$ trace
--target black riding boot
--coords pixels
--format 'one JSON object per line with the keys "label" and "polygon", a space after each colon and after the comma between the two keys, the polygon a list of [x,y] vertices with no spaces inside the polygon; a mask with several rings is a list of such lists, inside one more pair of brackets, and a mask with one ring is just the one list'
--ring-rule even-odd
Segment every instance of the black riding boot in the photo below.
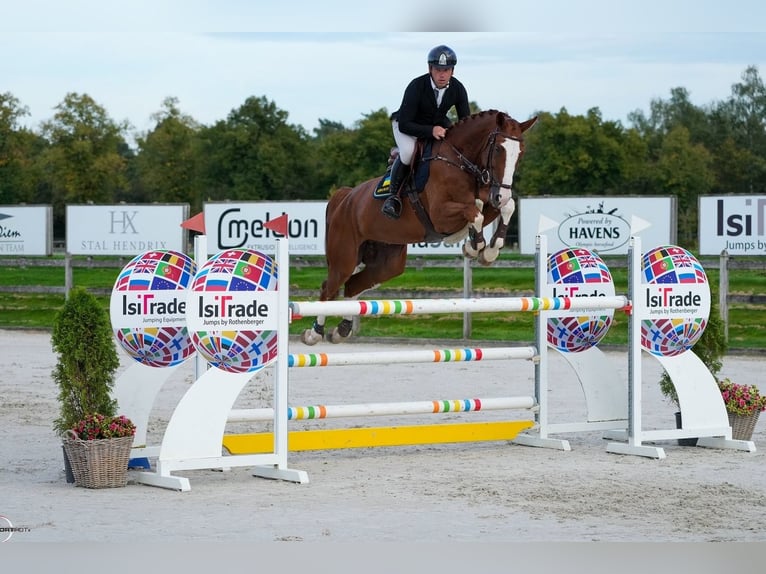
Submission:
{"label": "black riding boot", "polygon": [[409,166],[402,163],[398,156],[394,162],[391,169],[390,186],[392,193],[385,201],[382,207],[382,212],[388,217],[395,220],[399,218],[401,213],[402,203],[399,196],[401,191],[403,181],[409,171]]}

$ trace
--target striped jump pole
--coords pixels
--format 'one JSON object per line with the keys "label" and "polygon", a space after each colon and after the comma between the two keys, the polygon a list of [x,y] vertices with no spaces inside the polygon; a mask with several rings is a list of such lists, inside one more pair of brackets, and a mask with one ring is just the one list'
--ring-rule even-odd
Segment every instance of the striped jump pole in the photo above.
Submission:
{"label": "striped jump pole", "polygon": [[[381,416],[423,414],[439,414],[511,409],[532,409],[537,404],[533,396],[521,396],[517,397],[491,398],[456,399],[425,401],[375,403],[339,405],[319,405],[288,407],[288,420],[304,420],[367,416]],[[272,421],[274,414],[273,408],[257,408],[255,409],[232,409],[227,422]]]}
{"label": "striped jump pole", "polygon": [[373,353],[309,353],[289,354],[288,359],[288,366],[293,368],[360,365],[377,364],[471,362],[475,361],[525,359],[530,361],[536,357],[536,347],[468,348],[423,350],[389,351],[377,351]]}
{"label": "striped jump pole", "polygon": [[291,301],[289,305],[293,318],[308,316],[361,316],[406,315],[439,313],[484,312],[514,312],[561,311],[588,311],[607,309],[623,309],[629,307],[629,299],[624,296],[602,297],[511,297],[448,299],[370,300],[308,301]]}

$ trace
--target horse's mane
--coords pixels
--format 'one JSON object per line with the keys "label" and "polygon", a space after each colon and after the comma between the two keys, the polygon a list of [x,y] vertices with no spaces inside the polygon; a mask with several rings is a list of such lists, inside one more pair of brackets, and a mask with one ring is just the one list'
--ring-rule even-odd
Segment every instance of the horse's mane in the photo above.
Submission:
{"label": "horse's mane", "polygon": [[509,115],[503,112],[499,111],[495,109],[488,109],[490,110],[485,110],[474,113],[459,120],[455,123],[449,128],[450,130],[461,127],[466,124],[470,123],[479,119],[482,119],[487,116],[496,116],[500,114],[506,117],[506,119],[511,119]]}

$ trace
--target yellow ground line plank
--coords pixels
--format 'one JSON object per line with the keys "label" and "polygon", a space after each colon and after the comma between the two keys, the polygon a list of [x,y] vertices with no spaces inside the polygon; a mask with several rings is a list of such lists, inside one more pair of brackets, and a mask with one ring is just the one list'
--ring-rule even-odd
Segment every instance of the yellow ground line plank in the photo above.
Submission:
{"label": "yellow ground line plank", "polygon": [[[512,440],[521,432],[534,426],[534,421],[504,421],[500,422],[484,422],[361,428],[331,429],[296,431],[288,431],[288,451],[329,450],[333,449],[411,445]],[[273,452],[273,433],[256,433],[252,434],[224,434],[223,445],[231,455]]]}

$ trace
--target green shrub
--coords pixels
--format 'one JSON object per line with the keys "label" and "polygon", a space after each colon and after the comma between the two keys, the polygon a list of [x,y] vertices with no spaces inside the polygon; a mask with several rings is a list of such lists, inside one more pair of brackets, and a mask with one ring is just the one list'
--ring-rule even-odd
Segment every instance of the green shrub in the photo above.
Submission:
{"label": "green shrub", "polygon": [[97,413],[110,417],[116,414],[117,403],[111,396],[115,372],[120,365],[108,315],[95,296],[80,287],[73,289],[54,320],[51,340],[54,352],[58,353],[58,360],[52,373],[53,379],[59,389],[58,398],[60,406],[60,415],[54,422],[54,430],[61,434],[72,428],[87,415]]}

